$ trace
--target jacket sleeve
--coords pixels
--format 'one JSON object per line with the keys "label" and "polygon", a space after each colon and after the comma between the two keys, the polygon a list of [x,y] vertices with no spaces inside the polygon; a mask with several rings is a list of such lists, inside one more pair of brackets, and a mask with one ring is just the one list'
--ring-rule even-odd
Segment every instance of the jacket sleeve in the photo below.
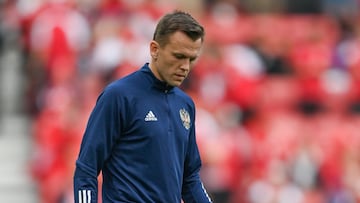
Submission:
{"label": "jacket sleeve", "polygon": [[201,181],[199,172],[201,167],[201,161],[196,141],[195,132],[195,126],[194,121],[190,131],[190,135],[187,152],[185,160],[185,164],[183,181],[182,194],[182,198],[185,203],[210,203],[212,202],[203,185]]}
{"label": "jacket sleeve", "polygon": [[99,174],[103,167],[105,161],[110,155],[111,150],[116,140],[120,133],[120,119],[119,102],[114,91],[107,91],[105,90],[99,97],[95,106],[89,118],[88,122],[82,141],[78,158],[76,162],[76,165],[73,182],[74,190],[74,203],[96,203],[98,198],[98,184],[97,179]]}

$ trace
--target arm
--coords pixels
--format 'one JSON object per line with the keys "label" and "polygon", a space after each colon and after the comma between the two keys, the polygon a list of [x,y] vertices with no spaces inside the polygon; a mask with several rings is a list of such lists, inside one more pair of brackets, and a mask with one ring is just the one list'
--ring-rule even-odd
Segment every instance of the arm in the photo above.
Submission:
{"label": "arm", "polygon": [[195,128],[193,123],[190,134],[188,149],[185,162],[184,176],[183,181],[182,194],[182,198],[185,203],[210,203],[212,202],[203,185],[200,179],[199,173],[201,166],[201,161],[196,141],[195,134]]}
{"label": "arm", "polygon": [[74,203],[96,203],[97,199],[98,185],[97,178],[102,168],[105,161],[110,155],[111,149],[120,133],[120,116],[117,98],[114,93],[115,92],[105,90],[99,97],[93,111],[90,116],[82,141],[78,158],[76,162],[76,167],[74,175]]}

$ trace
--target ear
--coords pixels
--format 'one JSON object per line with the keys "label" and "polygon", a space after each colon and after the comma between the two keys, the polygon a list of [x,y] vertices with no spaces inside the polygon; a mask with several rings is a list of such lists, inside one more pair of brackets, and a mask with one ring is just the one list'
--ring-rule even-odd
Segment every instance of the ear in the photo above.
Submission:
{"label": "ear", "polygon": [[156,60],[158,56],[159,48],[159,44],[155,41],[153,39],[150,43],[150,53],[152,58]]}

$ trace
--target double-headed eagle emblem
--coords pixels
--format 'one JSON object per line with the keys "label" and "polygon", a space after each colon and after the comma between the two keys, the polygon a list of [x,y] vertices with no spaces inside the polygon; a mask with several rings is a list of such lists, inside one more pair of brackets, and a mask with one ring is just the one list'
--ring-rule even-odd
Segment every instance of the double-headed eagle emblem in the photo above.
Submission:
{"label": "double-headed eagle emblem", "polygon": [[183,108],[179,110],[179,114],[183,125],[185,128],[185,129],[189,130],[190,126],[190,122],[191,122],[189,113]]}

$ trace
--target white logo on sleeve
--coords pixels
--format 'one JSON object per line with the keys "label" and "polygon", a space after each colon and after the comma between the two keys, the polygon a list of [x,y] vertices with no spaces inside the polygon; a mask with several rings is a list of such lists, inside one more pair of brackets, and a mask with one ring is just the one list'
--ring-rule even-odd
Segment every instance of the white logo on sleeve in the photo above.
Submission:
{"label": "white logo on sleeve", "polygon": [[149,111],[145,118],[145,121],[157,121],[157,119],[153,112],[151,111]]}
{"label": "white logo on sleeve", "polygon": [[79,189],[78,194],[79,203],[91,203],[91,191],[89,190],[80,190]]}

